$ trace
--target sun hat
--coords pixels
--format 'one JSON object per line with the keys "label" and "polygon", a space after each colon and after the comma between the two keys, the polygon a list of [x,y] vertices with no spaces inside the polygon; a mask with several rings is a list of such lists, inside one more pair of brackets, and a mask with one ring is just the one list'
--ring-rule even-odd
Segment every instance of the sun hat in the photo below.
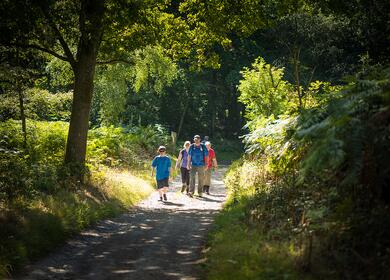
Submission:
{"label": "sun hat", "polygon": [[198,138],[199,140],[201,138],[200,135],[196,135],[195,134],[194,139]]}
{"label": "sun hat", "polygon": [[159,146],[158,151],[161,152],[166,151],[166,147],[164,146]]}

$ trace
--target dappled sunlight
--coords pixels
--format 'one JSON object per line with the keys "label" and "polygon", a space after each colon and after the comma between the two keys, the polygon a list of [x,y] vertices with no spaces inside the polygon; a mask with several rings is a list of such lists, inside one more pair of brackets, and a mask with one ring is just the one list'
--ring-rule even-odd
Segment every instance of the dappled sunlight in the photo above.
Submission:
{"label": "dappled sunlight", "polygon": [[[117,218],[104,220],[94,227],[81,233],[78,237],[70,241],[56,254],[52,255],[31,267],[29,276],[21,279],[64,278],[99,279],[198,279],[200,267],[206,260],[202,255],[205,244],[206,234],[213,222],[215,214],[221,209],[225,196],[225,190],[222,180],[222,171],[215,176],[210,192],[218,196],[206,195],[202,198],[191,198],[177,191],[181,186],[178,178],[172,183],[168,195],[168,202],[160,202],[156,192],[128,212]],[[128,173],[115,177],[113,172],[110,176],[121,182],[135,183],[139,180],[134,178]],[[141,181],[147,189],[147,183]]]}
{"label": "dappled sunlight", "polygon": [[115,270],[113,271],[112,272],[112,273],[117,274],[125,274],[134,272],[136,270]]}
{"label": "dappled sunlight", "polygon": [[153,191],[153,188],[151,180],[147,180],[140,177],[139,174],[135,175],[130,172],[126,170],[106,170],[105,177],[108,183],[104,185],[104,191],[109,195],[113,195],[117,197],[127,205],[134,205],[140,197],[149,194]]}
{"label": "dappled sunlight", "polygon": [[190,250],[177,250],[177,252],[176,250],[177,254],[182,254],[180,255],[186,254],[190,254],[193,252]]}

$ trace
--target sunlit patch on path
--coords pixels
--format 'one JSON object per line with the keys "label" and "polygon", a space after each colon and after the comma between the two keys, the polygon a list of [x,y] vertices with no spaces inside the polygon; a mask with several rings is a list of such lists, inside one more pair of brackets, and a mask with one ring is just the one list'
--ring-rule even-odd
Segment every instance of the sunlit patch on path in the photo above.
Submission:
{"label": "sunlit patch on path", "polygon": [[192,198],[180,193],[181,184],[178,177],[172,184],[168,196],[168,202],[158,202],[158,194],[154,193],[136,207],[120,217],[103,221],[92,228],[83,232],[77,237],[66,244],[63,248],[28,268],[18,279],[156,279],[200,279],[200,266],[205,260],[202,256],[206,235],[213,221],[214,216],[222,206],[225,199],[225,190],[222,179],[225,168],[214,175],[210,196],[205,194],[203,198]]}

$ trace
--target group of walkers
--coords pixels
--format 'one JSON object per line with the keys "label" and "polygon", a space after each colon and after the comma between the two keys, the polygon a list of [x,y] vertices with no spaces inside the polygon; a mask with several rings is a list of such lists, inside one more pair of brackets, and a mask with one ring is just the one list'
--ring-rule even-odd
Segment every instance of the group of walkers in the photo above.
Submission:
{"label": "group of walkers", "polygon": [[[218,167],[215,152],[212,148],[207,136],[205,136],[202,142],[200,135],[194,135],[194,143],[186,141],[179,153],[175,168],[180,168],[182,183],[181,193],[186,192],[187,196],[194,197],[195,191],[196,175],[198,178],[198,182],[197,193],[199,197],[202,197],[203,192],[210,194],[212,167],[216,171]],[[167,201],[167,195],[169,184],[171,161],[166,153],[166,149],[163,145],[158,148],[158,155],[152,160],[152,176],[154,176],[154,171],[156,170],[157,187],[161,201]]]}

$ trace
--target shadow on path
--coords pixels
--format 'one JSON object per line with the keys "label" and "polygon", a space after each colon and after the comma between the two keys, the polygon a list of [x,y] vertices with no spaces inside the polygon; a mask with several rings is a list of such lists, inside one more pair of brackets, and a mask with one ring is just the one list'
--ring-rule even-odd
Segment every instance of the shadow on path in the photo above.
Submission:
{"label": "shadow on path", "polygon": [[191,198],[179,192],[181,183],[177,180],[171,184],[167,202],[159,202],[157,193],[152,194],[149,198],[127,213],[117,218],[103,221],[89,230],[83,232],[74,239],[70,241],[58,252],[52,254],[35,264],[28,267],[18,279],[143,279],[199,279],[200,273],[200,264],[205,261],[202,257],[202,250],[205,244],[207,233],[215,215],[221,207],[225,197],[225,190],[221,179],[223,175],[219,172],[212,182],[214,192],[220,199],[206,195],[202,198]]}
{"label": "shadow on path", "polygon": [[168,201],[163,201],[165,202],[161,202],[164,203],[166,205],[176,206],[178,207],[182,207],[185,205],[181,203],[175,203]]}
{"label": "shadow on path", "polygon": [[219,199],[212,199],[208,197],[204,196],[200,197],[197,197],[197,199],[205,201],[212,202],[222,203],[223,201],[223,199],[217,200]]}

